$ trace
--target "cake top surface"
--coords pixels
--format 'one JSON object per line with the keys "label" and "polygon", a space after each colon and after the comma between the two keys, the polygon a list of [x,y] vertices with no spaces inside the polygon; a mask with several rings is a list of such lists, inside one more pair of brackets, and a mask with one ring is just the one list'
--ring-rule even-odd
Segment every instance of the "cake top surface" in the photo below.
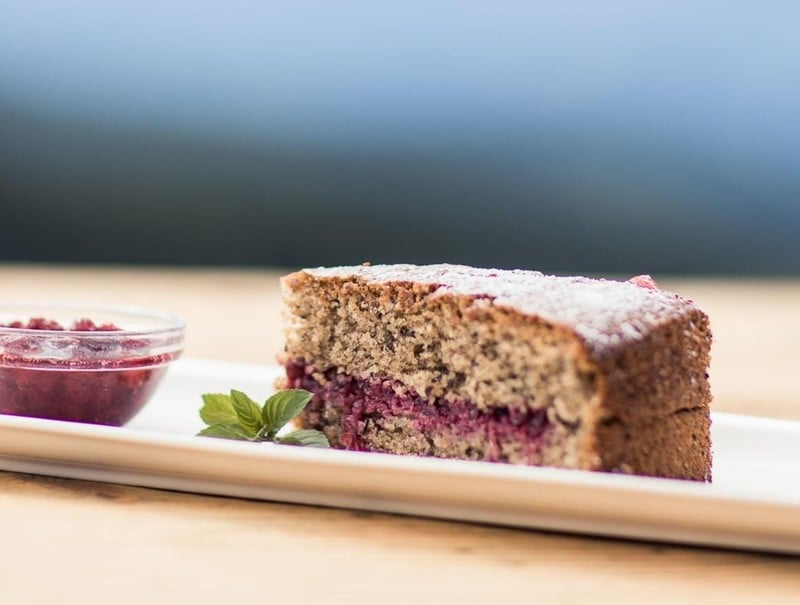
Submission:
{"label": "cake top surface", "polygon": [[692,301],[675,294],[658,289],[648,276],[640,276],[627,281],[546,275],[537,271],[488,269],[449,264],[423,265],[372,265],[303,269],[304,273],[316,278],[358,279],[374,284],[415,283],[436,286],[432,296],[453,295],[471,296],[491,299],[493,305],[513,309],[520,313],[552,323],[569,327],[593,349],[603,349],[641,338],[642,334],[698,308]]}

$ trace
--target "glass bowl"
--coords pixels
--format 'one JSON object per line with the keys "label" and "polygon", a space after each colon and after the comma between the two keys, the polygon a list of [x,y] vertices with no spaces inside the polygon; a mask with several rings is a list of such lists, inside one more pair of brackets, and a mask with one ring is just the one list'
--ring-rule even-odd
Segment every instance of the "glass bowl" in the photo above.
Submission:
{"label": "glass bowl", "polygon": [[185,322],[177,317],[143,309],[31,303],[0,303],[0,413],[97,424],[120,426],[129,421],[149,400],[172,361],[179,357],[183,348]]}

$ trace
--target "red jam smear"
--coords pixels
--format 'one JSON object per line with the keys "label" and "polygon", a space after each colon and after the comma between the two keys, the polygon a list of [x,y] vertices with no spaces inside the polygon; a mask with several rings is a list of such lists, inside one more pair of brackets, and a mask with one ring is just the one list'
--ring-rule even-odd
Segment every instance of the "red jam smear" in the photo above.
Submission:
{"label": "red jam smear", "polygon": [[[166,371],[168,363],[177,357],[178,353],[144,356],[130,356],[109,360],[100,358],[109,347],[117,350],[115,356],[119,358],[119,350],[132,350],[141,347],[142,342],[123,338],[110,342],[80,341],[67,359],[37,359],[25,356],[25,350],[37,351],[39,347],[36,340],[21,333],[19,340],[13,343],[13,351],[0,352],[0,413],[4,414],[107,425],[120,426],[129,421],[148,401]],[[0,327],[30,330],[51,330],[68,332],[56,322],[42,318],[34,318],[26,322],[11,322]],[[112,324],[98,325],[86,318],[75,321],[70,331],[79,332],[111,332],[121,330]]]}
{"label": "red jam smear", "polygon": [[430,437],[443,432],[455,433],[465,438],[479,436],[485,447],[482,459],[491,462],[508,462],[502,450],[503,443],[514,443],[520,445],[521,457],[530,463],[535,463],[539,458],[539,453],[550,427],[545,410],[530,410],[510,407],[483,412],[467,401],[446,401],[438,398],[433,404],[413,393],[399,389],[400,383],[381,377],[359,378],[349,375],[338,374],[332,370],[325,373],[326,382],[323,386],[312,377],[303,363],[289,362],[286,366],[288,387],[306,389],[314,395],[304,413],[309,427],[321,430],[328,424],[326,419],[328,408],[335,408],[340,419],[336,438],[331,441],[333,447],[359,451],[375,451],[365,439],[363,434],[367,422],[393,417],[404,417],[411,421],[413,427],[423,435]]}
{"label": "red jam smear", "polygon": [[630,278],[628,281],[639,287],[646,289],[657,290],[658,286],[654,279],[649,275],[643,274],[645,275],[638,275]]}

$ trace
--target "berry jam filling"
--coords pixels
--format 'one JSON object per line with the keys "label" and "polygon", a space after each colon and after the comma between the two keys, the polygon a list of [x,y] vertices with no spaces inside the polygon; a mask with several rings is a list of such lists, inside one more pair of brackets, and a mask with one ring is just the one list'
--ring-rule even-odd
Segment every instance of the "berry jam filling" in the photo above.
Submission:
{"label": "berry jam filling", "polygon": [[[55,321],[42,318],[33,318],[25,322],[17,321],[0,325],[5,330],[0,341],[0,413],[4,414],[119,426],[131,419],[144,405],[151,396],[166,370],[168,363],[177,357],[178,353],[152,355],[148,353],[148,342],[122,335],[113,336],[122,329],[112,324],[98,324],[87,318],[76,320],[68,331]],[[13,329],[64,332],[53,336],[20,332],[18,336],[9,334]],[[79,335],[87,332],[109,333],[105,335]]]}
{"label": "berry jam filling", "polygon": [[360,378],[350,375],[338,374],[333,370],[325,372],[325,385],[318,383],[302,363],[289,363],[286,367],[288,387],[308,390],[315,395],[304,412],[308,427],[321,430],[328,425],[329,412],[335,409],[334,417],[338,417],[339,437],[330,443],[335,447],[359,451],[384,451],[367,433],[367,427],[378,425],[385,419],[402,418],[409,421],[409,438],[422,434],[429,444],[425,454],[445,457],[452,456],[447,447],[441,448],[442,439],[464,439],[479,445],[470,451],[479,459],[495,462],[509,462],[509,451],[515,451],[515,461],[536,462],[549,427],[546,411],[507,407],[484,412],[465,400],[448,401],[438,398],[432,403],[400,385],[397,381],[379,377]]}
{"label": "berry jam filling", "polygon": [[[33,317],[28,320],[28,322],[16,321],[4,324],[0,324],[0,327],[33,330],[41,330],[64,331],[64,327],[56,321],[40,317]],[[86,318],[81,318],[73,322],[70,331],[86,332],[105,331],[118,331],[121,329],[111,323],[98,325],[90,319]]]}

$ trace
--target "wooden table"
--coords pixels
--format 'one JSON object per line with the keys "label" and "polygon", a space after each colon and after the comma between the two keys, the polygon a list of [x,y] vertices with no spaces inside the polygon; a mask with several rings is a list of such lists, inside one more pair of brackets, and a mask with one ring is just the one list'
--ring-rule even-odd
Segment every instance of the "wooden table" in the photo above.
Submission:
{"label": "wooden table", "polygon": [[[436,602],[485,603],[506,600],[547,603],[800,603],[800,559],[579,537],[392,516],[212,497],[0,472],[0,523],[4,556],[0,569],[0,604],[15,604],[168,602],[173,603],[265,602],[382,603]],[[4,299],[58,298],[153,307],[180,314],[189,321],[186,356],[268,364],[281,345],[277,272],[249,270],[185,270],[52,267],[0,265]],[[696,299],[711,315],[716,337],[712,375],[716,410],[800,419],[800,281],[663,280],[663,285]]]}

